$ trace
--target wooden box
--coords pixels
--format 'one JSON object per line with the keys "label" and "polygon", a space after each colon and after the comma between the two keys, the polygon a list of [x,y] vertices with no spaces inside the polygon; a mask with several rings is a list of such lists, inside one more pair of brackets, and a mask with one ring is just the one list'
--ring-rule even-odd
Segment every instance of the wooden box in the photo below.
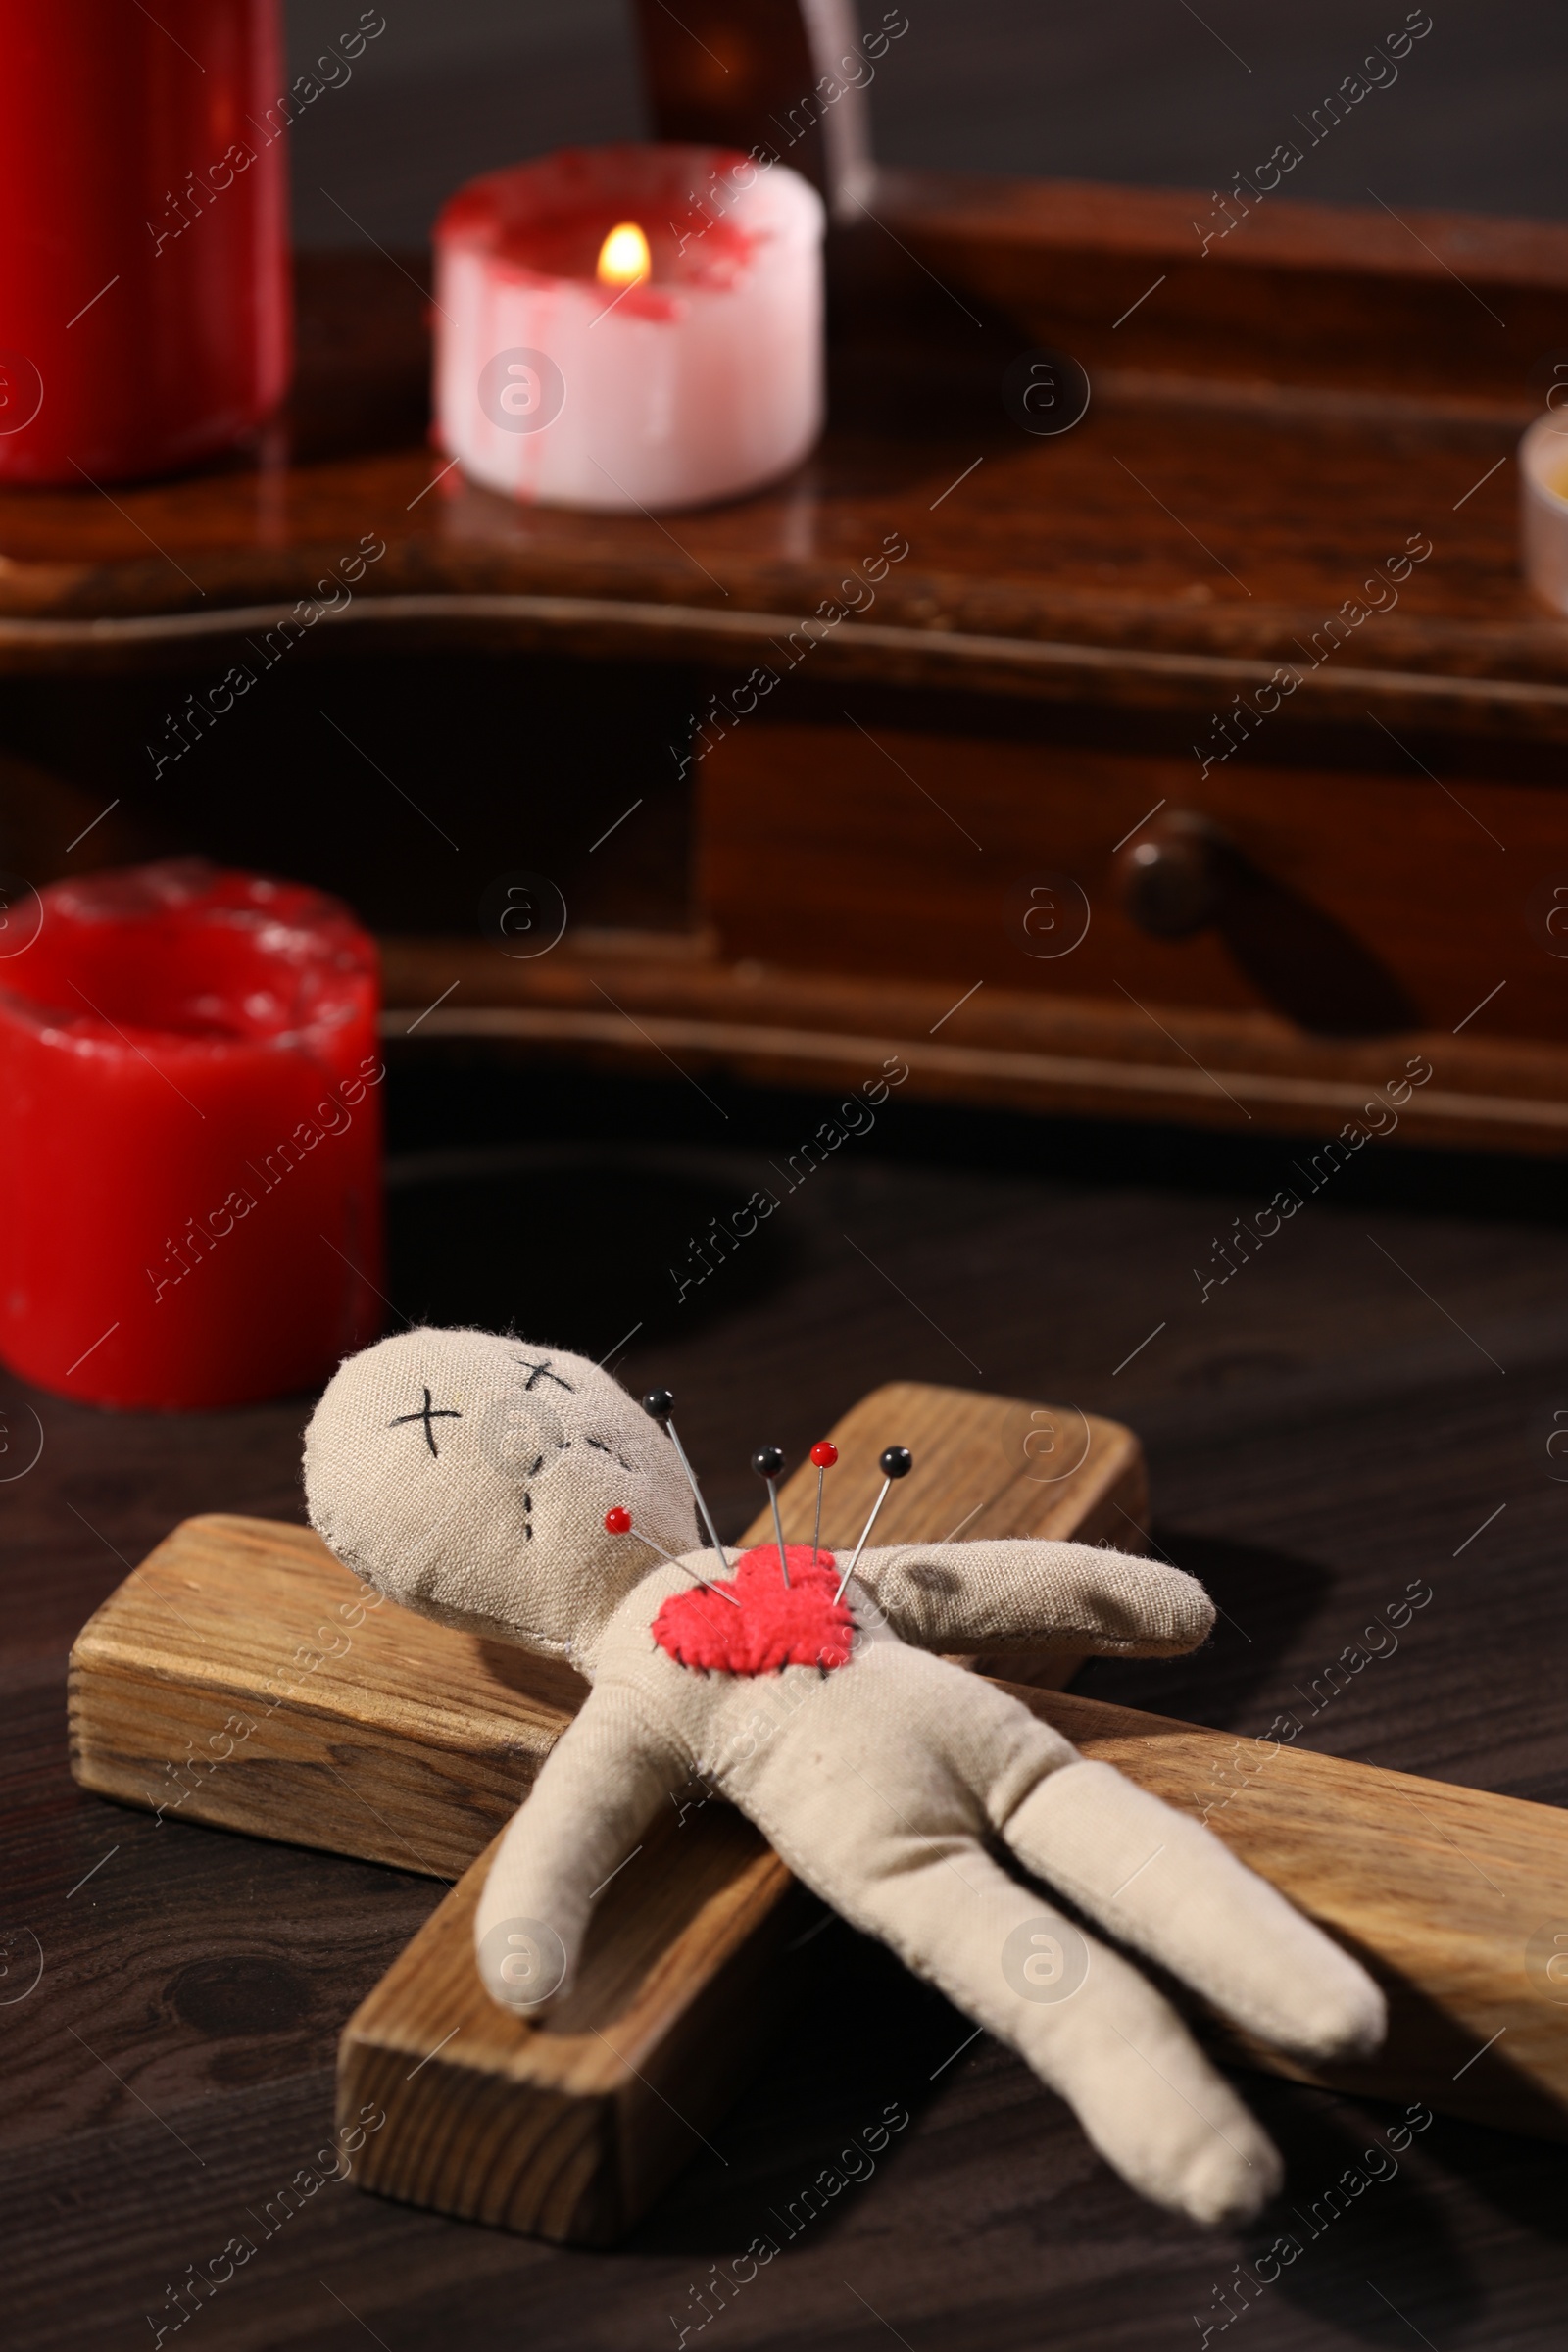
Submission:
{"label": "wooden box", "polygon": [[[669,1060],[813,1088],[858,1080],[897,1054],[914,1094],[1089,1114],[1558,1152],[1568,1142],[1560,910],[1568,901],[1568,622],[1534,600],[1519,574],[1514,446],[1544,401],[1568,285],[1568,227],[1260,198],[1225,234],[1207,197],[845,165],[831,256],[831,420],[819,451],[787,481],[728,507],[664,518],[530,510],[469,485],[426,445],[427,333],[418,256],[300,256],[302,371],[291,413],[251,456],[176,482],[0,495],[0,670],[10,681],[0,785],[10,866],[33,879],[162,849],[200,848],[343,889],[385,936],[389,1035],[424,1055],[459,1038],[666,1075]],[[564,892],[569,918],[558,948],[523,961],[483,925],[486,891],[524,865]],[[702,103],[653,58],[664,121],[690,129]],[[328,584],[361,543],[374,552],[346,599]],[[743,34],[764,50],[794,9],[774,5]]]}

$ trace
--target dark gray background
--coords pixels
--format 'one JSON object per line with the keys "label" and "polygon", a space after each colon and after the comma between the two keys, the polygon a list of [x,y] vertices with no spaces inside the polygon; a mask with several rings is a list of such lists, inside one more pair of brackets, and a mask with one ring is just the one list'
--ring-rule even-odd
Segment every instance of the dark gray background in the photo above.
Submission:
{"label": "dark gray background", "polygon": [[[1408,12],[1401,0],[1110,0],[1067,7],[1058,0],[903,0],[910,27],[883,59],[870,92],[876,152],[886,162],[1213,189],[1263,160]],[[629,13],[619,0],[381,0],[388,26],[361,57],[350,82],[319,97],[293,133],[297,237],[309,245],[353,243],[356,232],[340,206],[383,243],[422,244],[440,200],[466,177],[561,144],[645,135]],[[1309,155],[1290,184],[1297,199],[1366,203],[1369,184],[1390,203],[1561,218],[1568,209],[1563,134],[1568,91],[1568,21],[1560,0],[1429,0],[1433,29],[1400,65],[1398,82],[1370,96]],[[362,0],[289,0],[291,74],[358,22]],[[882,0],[860,0],[862,23],[880,21]]]}

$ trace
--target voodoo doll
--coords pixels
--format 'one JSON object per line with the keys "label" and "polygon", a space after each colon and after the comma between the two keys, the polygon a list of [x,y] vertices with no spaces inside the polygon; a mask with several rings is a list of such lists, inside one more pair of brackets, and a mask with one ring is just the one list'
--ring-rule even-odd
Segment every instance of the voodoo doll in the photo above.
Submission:
{"label": "voodoo doll", "polygon": [[[537,2013],[569,1988],[595,1896],[671,1794],[697,1777],[750,1817],[800,1880],[857,1928],[879,1937],[1069,2102],[1098,2151],[1142,2193],[1205,2225],[1250,2218],[1281,2185],[1278,2152],[1158,1991],[1116,1946],[1144,1953],[1261,2037],[1316,2062],[1371,2053],[1385,2033],[1385,2001],[1362,1968],[1198,1823],[1076,1749],[1005,1691],[938,1653],[1023,1654],[1049,1644],[1131,1657],[1178,1655],[1205,1640],[1214,1612],[1200,1584],[1171,1566],[1079,1544],[1015,1539],[864,1547],[855,1565],[818,1546],[765,1544],[737,1556],[701,1542],[679,1440],[598,1366],[576,1355],[472,1330],[410,1329],[346,1360],[327,1387],[305,1437],[311,1521],[337,1556],[396,1601],[438,1622],[569,1662],[593,1687],[503,1837],[476,1914],[477,1965],[493,1998]],[[1086,1936],[1043,1886],[1116,1940]]]}

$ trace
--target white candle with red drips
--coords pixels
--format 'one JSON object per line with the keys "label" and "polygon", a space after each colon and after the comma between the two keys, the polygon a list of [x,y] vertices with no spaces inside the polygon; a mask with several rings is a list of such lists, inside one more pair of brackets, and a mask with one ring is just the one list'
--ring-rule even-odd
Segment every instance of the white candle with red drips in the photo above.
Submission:
{"label": "white candle with red drips", "polygon": [[448,202],[436,225],[436,402],[438,438],[470,478],[528,502],[594,509],[664,511],[736,496],[788,472],[815,443],[822,417],[822,201],[799,173],[722,149],[633,146],[565,152],[472,181]]}

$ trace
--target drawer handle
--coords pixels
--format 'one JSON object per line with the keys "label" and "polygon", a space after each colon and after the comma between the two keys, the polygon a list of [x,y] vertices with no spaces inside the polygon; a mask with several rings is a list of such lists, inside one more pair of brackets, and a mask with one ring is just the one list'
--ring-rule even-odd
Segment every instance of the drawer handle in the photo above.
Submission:
{"label": "drawer handle", "polygon": [[1112,874],[1121,907],[1136,929],[1156,940],[1178,941],[1211,928],[1231,962],[1272,1009],[1305,1030],[1328,1036],[1381,1036],[1421,1025],[1419,1009],[1397,974],[1336,915],[1252,860],[1221,827],[1194,810],[1174,809],[1139,829],[1116,857]]}
{"label": "drawer handle", "polygon": [[1117,856],[1114,881],[1123,910],[1138,929],[1157,939],[1178,939],[1190,936],[1213,924],[1221,909],[1227,855],[1232,848],[1225,835],[1209,819],[1194,811],[1176,809],[1144,828]]}

